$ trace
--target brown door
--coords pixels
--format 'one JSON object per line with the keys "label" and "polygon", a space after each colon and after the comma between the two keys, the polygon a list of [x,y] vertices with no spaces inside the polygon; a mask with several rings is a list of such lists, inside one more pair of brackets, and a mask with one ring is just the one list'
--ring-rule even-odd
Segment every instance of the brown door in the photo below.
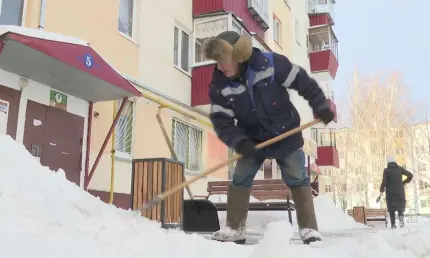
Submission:
{"label": "brown door", "polygon": [[84,127],[84,118],[67,112],[57,108],[49,107],[47,109],[47,116],[44,145],[46,150],[44,154],[43,158],[47,165],[53,170],[63,169],[66,173],[66,176],[68,180],[77,184],[78,186],[80,183],[80,179],[82,155],[82,142]]}
{"label": "brown door", "polygon": [[42,165],[47,166],[42,157],[45,150],[44,141],[46,122],[47,106],[28,100],[27,104],[25,124],[23,143],[27,150],[34,156],[39,157]]}
{"label": "brown door", "polygon": [[84,128],[84,118],[56,108],[46,106],[29,100],[27,104],[27,110],[24,134],[24,145],[34,156],[38,156],[42,165],[46,166],[55,171],[61,168],[66,172],[66,178],[70,181],[80,185],[80,178],[82,154],[82,140]]}
{"label": "brown door", "polygon": [[0,99],[10,102],[9,103],[8,119],[7,126],[7,135],[9,135],[14,139],[16,139],[16,134],[18,119],[19,106],[20,102],[21,92],[17,90],[3,86],[0,86]]}

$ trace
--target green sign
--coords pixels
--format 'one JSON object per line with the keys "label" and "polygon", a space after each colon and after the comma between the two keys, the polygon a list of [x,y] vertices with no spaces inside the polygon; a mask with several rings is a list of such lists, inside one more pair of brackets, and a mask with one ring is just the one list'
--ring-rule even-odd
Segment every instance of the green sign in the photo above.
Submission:
{"label": "green sign", "polygon": [[67,102],[68,100],[67,95],[64,94],[53,90],[51,90],[50,93],[50,104],[51,106],[65,110],[67,110]]}

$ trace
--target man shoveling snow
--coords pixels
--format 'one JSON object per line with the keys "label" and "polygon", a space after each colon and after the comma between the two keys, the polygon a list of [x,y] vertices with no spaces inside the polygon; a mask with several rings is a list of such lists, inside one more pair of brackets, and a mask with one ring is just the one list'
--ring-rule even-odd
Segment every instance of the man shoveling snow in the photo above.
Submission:
{"label": "man shoveling snow", "polygon": [[217,66],[214,70],[210,90],[211,110],[210,117],[219,138],[227,145],[243,156],[237,163],[233,177],[233,181],[228,190],[227,227],[213,234],[213,239],[241,243],[245,243],[245,228],[248,211],[250,191],[254,177],[266,158],[274,158],[281,169],[282,177],[291,190],[295,205],[300,234],[304,243],[308,243],[321,240],[316,221],[310,182],[305,167],[305,156],[302,149],[304,141],[301,133],[295,134],[279,142],[260,150],[255,149],[255,145],[275,137],[300,125],[300,115],[290,100],[288,89],[294,89],[308,101],[317,117],[327,124],[334,120],[334,114],[331,110],[323,92],[315,80],[309,77],[303,68],[293,64],[286,57],[273,52],[263,53],[257,48],[253,48],[251,40],[248,36],[239,34],[233,31],[227,31],[208,41],[205,47],[205,58],[217,61]]}

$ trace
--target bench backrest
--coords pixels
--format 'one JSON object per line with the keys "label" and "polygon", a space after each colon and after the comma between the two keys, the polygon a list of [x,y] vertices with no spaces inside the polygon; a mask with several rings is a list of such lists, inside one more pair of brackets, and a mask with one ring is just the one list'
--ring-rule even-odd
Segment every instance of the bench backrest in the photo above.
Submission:
{"label": "bench backrest", "polygon": [[[291,193],[289,188],[282,179],[269,179],[267,180],[254,180],[253,185],[251,189],[251,195],[255,197],[255,198],[259,200],[278,199],[286,199],[287,197],[291,198]],[[231,181],[213,181],[208,183],[207,191],[210,195],[215,194],[226,194]]]}
{"label": "bench backrest", "polygon": [[387,211],[386,209],[366,209],[366,212],[368,217],[377,216],[385,216]]}
{"label": "bench backrest", "polygon": [[[386,209],[382,209],[368,208],[367,210],[366,208],[366,213],[367,217],[384,216],[385,216],[387,211]],[[348,209],[347,211],[348,215],[353,216],[353,211],[352,209]]]}

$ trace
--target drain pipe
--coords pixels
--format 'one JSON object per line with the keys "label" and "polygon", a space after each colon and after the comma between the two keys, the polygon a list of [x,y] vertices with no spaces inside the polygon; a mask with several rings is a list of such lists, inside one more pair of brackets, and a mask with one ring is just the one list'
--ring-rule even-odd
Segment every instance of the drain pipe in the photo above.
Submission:
{"label": "drain pipe", "polygon": [[39,22],[38,29],[40,30],[44,30],[45,13],[46,5],[46,0],[41,0],[40,5],[40,11]]}
{"label": "drain pipe", "polygon": [[87,134],[86,145],[85,164],[85,172],[84,181],[86,180],[89,174],[89,164],[90,160],[91,142],[92,129],[93,119],[93,110],[94,110],[93,106],[93,102],[89,102],[88,115]]}

